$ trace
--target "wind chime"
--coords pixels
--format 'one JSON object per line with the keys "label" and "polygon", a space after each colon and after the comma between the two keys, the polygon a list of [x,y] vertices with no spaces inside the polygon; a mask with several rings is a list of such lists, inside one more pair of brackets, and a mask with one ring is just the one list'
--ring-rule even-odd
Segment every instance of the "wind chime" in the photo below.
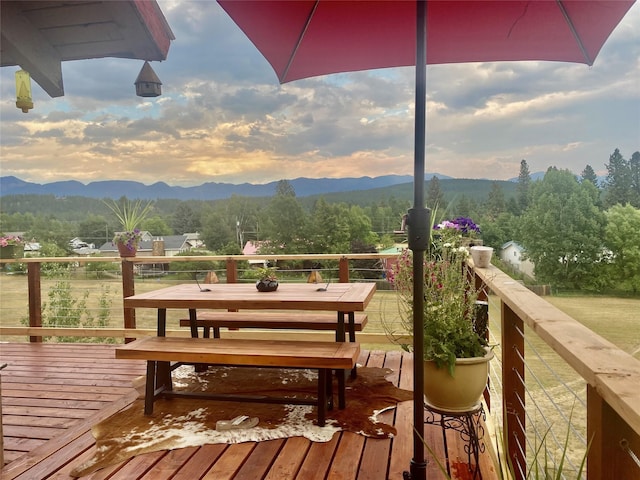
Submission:
{"label": "wind chime", "polygon": [[15,73],[16,91],[16,107],[22,110],[23,113],[28,113],[30,109],[34,109],[31,90],[31,81],[30,74],[26,71],[21,69]]}

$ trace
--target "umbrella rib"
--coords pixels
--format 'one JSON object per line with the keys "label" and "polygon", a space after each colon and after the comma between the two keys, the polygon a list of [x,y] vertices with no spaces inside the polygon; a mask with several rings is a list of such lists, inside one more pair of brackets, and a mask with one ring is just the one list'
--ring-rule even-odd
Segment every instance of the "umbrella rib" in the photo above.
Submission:
{"label": "umbrella rib", "polygon": [[308,16],[304,26],[296,43],[292,52],[285,68],[280,78],[280,82],[283,83],[285,82],[290,68],[294,60],[298,50],[302,42],[308,28],[316,11],[319,4],[319,0],[316,0]]}
{"label": "umbrella rib", "polygon": [[593,61],[590,57],[571,19],[564,5],[562,0],[555,0],[564,17],[578,45],[582,53],[584,58],[587,65],[591,66],[593,65]]}

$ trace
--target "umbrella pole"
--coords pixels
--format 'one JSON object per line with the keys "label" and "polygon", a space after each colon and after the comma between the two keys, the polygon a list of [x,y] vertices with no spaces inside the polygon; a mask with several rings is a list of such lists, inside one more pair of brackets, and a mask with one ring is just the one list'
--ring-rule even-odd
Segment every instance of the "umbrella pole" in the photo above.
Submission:
{"label": "umbrella pole", "polygon": [[416,47],[416,74],[414,152],[414,205],[408,212],[407,222],[408,230],[408,245],[413,253],[413,306],[414,402],[413,406],[414,420],[414,452],[410,467],[410,472],[404,472],[404,480],[426,480],[426,470],[424,436],[424,336],[424,256],[429,244],[430,212],[425,206],[424,194],[426,138],[426,17],[427,1],[417,0]]}

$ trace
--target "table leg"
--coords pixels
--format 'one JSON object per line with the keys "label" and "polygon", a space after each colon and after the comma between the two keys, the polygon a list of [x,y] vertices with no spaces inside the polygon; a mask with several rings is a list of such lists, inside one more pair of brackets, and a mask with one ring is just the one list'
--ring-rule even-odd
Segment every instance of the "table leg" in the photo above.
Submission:
{"label": "table leg", "polygon": [[190,328],[191,332],[191,337],[194,338],[198,338],[197,321],[197,314],[196,309],[189,309]]}
{"label": "table leg", "polygon": [[[323,427],[325,426],[326,417],[327,401],[327,369],[321,368],[318,371],[318,426]],[[330,372],[329,375],[330,378]]]}
{"label": "table leg", "polygon": [[337,312],[337,317],[336,340],[338,342],[342,342],[346,341],[345,330],[345,312],[339,312],[341,311]]}
{"label": "table leg", "polygon": [[166,336],[166,308],[158,308],[157,315],[157,336],[162,337]]}
{"label": "table leg", "polygon": [[[156,388],[161,388],[167,390],[172,390],[170,362],[156,362],[157,364],[155,370],[155,382]],[[158,308],[157,317],[157,336],[162,337],[166,336],[166,308]]]}
{"label": "table leg", "polygon": [[336,370],[336,374],[338,381],[338,405],[339,409],[343,409],[346,407],[345,388],[345,370],[343,369]]}
{"label": "table leg", "polygon": [[355,336],[355,312],[349,312],[348,314],[349,326],[349,340],[350,342],[354,342],[356,341]]}

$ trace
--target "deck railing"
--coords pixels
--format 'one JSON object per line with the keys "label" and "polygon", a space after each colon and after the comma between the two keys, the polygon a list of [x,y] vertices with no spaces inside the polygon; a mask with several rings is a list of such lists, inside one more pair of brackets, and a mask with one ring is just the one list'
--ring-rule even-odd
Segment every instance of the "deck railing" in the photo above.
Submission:
{"label": "deck railing", "polygon": [[[477,283],[486,285],[494,330],[500,331],[499,346],[501,371],[493,378],[491,391],[498,396],[489,402],[493,412],[502,411],[502,428],[506,456],[513,462],[516,479],[523,479],[531,463],[531,452],[539,442],[539,434],[531,430],[532,416],[528,406],[535,400],[528,385],[533,374],[529,374],[532,348],[526,345],[530,338],[544,344],[577,373],[586,386],[586,408],[583,416],[579,411],[583,409],[579,402],[571,416],[571,423],[583,430],[588,448],[582,445],[582,452],[588,452],[587,480],[613,480],[640,478],[640,361],[623,351],[559,310],[492,265],[486,269],[475,269]],[[394,256],[377,254],[354,254],[350,255],[301,255],[174,257],[138,257],[131,259],[108,257],[83,259],[73,258],[31,258],[18,261],[27,265],[28,327],[7,326],[7,313],[3,311],[0,335],[29,335],[30,341],[41,341],[43,336],[73,335],[130,338],[155,334],[153,329],[138,328],[135,310],[123,309],[123,328],[80,329],[42,327],[42,307],[41,268],[43,264],[78,262],[120,262],[122,279],[122,297],[130,296],[146,279],[136,273],[142,266],[171,262],[222,261],[226,265],[221,275],[229,282],[240,281],[238,263],[258,259],[296,262],[307,261],[332,263],[333,281],[353,282],[353,262],[359,260],[382,260]],[[363,333],[359,338],[362,343],[389,343],[384,333]],[[552,397],[551,393],[543,391],[542,395]]]}

